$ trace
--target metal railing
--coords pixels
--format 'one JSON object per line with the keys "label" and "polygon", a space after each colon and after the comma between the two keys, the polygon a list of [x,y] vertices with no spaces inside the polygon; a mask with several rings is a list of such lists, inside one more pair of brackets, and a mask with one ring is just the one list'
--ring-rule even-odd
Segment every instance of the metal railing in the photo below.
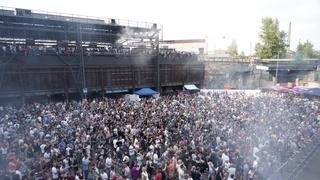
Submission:
{"label": "metal railing", "polygon": [[320,144],[320,137],[318,133],[314,134],[316,135],[313,135],[310,142],[296,154],[288,159],[285,163],[276,170],[268,179],[269,180],[291,180],[295,178],[302,169],[301,167],[305,164],[315,151],[319,148]]}
{"label": "metal railing", "polygon": [[215,62],[228,62],[243,63],[249,63],[253,61],[250,58],[246,57],[242,58],[238,57],[204,57],[204,61]]}
{"label": "metal railing", "polygon": [[[132,27],[145,28],[150,29],[154,28],[155,23],[140,21],[131,20],[119,19],[109,18],[90,16],[75,14],[62,13],[38,10],[26,9],[27,10],[31,10],[31,14],[30,15],[22,16],[25,17],[43,19],[59,20],[66,21],[74,22],[87,23],[107,24],[112,25],[118,25]],[[0,15],[11,16],[17,16],[17,11],[15,10],[20,8],[7,7],[5,6],[0,6]],[[158,29],[161,26],[157,26]]]}

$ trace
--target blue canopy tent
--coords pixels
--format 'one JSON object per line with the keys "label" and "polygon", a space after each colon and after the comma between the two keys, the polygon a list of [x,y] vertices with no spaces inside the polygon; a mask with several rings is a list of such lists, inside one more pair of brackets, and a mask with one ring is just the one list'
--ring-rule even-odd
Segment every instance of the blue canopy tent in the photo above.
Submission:
{"label": "blue canopy tent", "polygon": [[136,94],[140,96],[152,96],[158,94],[159,94],[159,93],[149,88],[143,88],[139,90],[134,92],[134,94]]}
{"label": "blue canopy tent", "polygon": [[302,95],[309,97],[315,97],[319,98],[320,96],[320,88],[313,88],[306,90],[303,92],[302,91]]}

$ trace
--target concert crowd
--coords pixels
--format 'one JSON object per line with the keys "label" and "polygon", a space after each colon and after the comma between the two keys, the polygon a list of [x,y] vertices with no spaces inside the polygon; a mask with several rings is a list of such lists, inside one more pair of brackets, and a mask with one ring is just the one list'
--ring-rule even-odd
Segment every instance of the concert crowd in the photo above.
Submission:
{"label": "concert crowd", "polygon": [[0,179],[66,179],[119,180],[123,179],[136,180],[200,180],[204,179],[219,180],[261,180],[266,179],[284,163],[306,146],[312,137],[319,132],[319,106],[315,101],[292,95],[275,93],[271,92],[254,94],[239,93],[211,92],[205,93],[201,92],[194,94],[184,94],[163,96],[158,99],[142,98],[140,102],[131,102],[123,98],[113,99],[101,99],[41,104],[37,103],[27,104],[20,108],[6,106],[0,107]]}
{"label": "concert crowd", "polygon": [[[82,52],[79,47],[73,46],[66,47],[56,46],[33,46],[6,44],[0,44],[0,55],[4,56],[7,55],[12,55],[33,56],[48,55],[71,56],[75,56],[81,54],[84,56],[114,56],[118,57],[118,56],[122,57],[139,56],[150,56],[156,54],[154,50],[145,48],[138,48],[134,49],[130,48],[106,46],[102,47],[94,47],[86,46],[82,48]],[[194,53],[181,51],[177,51],[173,49],[159,50],[159,56],[164,59],[189,59],[196,60],[197,56]]]}

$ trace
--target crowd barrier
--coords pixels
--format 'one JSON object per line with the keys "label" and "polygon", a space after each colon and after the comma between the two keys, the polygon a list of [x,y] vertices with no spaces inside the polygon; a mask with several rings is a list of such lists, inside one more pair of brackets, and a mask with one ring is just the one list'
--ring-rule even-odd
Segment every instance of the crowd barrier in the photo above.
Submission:
{"label": "crowd barrier", "polygon": [[208,93],[208,92],[212,92],[223,93],[223,92],[228,93],[239,93],[254,94],[261,93],[261,90],[249,90],[233,89],[229,90],[231,89],[201,89],[201,92]]}
{"label": "crowd barrier", "polygon": [[270,180],[292,180],[296,178],[303,169],[303,167],[308,161],[315,151],[319,148],[320,144],[320,137],[318,133],[314,134],[316,135],[313,135],[310,142],[296,154],[292,157],[291,157],[279,168],[267,179]]}

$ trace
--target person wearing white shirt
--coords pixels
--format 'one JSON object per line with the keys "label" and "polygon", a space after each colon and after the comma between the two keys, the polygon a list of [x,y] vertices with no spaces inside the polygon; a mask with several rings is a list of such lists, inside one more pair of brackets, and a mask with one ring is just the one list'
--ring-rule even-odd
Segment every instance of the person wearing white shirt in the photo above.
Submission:
{"label": "person wearing white shirt", "polygon": [[146,170],[146,167],[143,167],[142,170],[141,176],[141,180],[149,180],[148,174]]}
{"label": "person wearing white shirt", "polygon": [[225,153],[222,153],[222,157],[223,163],[227,163],[225,162],[229,161],[230,157],[229,159],[229,155],[228,157]]}
{"label": "person wearing white shirt", "polygon": [[181,165],[177,167],[178,177],[179,180],[184,180],[185,178],[185,173],[183,169],[183,164],[181,164]]}
{"label": "person wearing white shirt", "polygon": [[102,175],[100,175],[102,180],[108,180],[108,174],[104,171],[104,172],[100,174]]}
{"label": "person wearing white shirt", "polygon": [[253,166],[252,164],[253,169],[257,169],[258,167],[258,161],[255,159],[253,162]]}
{"label": "person wearing white shirt", "polygon": [[18,175],[20,180],[22,180],[22,173],[18,170],[16,170],[15,173],[16,174]]}
{"label": "person wearing white shirt", "polygon": [[210,161],[206,164],[208,164],[208,179],[212,179],[215,175],[215,171],[214,164]]}
{"label": "person wearing white shirt", "polygon": [[72,148],[68,146],[66,149],[66,152],[67,156],[70,156],[70,150],[72,150]]}
{"label": "person wearing white shirt", "polygon": [[129,155],[132,156],[135,154],[135,151],[132,145],[130,145],[129,148]]}
{"label": "person wearing white shirt", "polygon": [[[228,174],[230,174],[228,175],[228,180],[230,179],[234,179],[234,177],[236,172],[236,168],[232,166],[228,169]],[[234,175],[232,176],[232,175]],[[232,177],[233,177],[233,178]]]}
{"label": "person wearing white shirt", "polygon": [[75,178],[75,180],[80,180],[80,179],[79,175],[76,175]]}
{"label": "person wearing white shirt", "polygon": [[113,142],[114,149],[118,148],[117,147],[117,144],[118,140],[116,139],[114,139]]}
{"label": "person wearing white shirt", "polygon": [[23,139],[19,139],[18,142],[19,146],[21,146],[23,144],[24,140]]}
{"label": "person wearing white shirt", "polygon": [[41,144],[40,147],[42,154],[46,153],[45,152],[45,150],[46,144]]}
{"label": "person wearing white shirt", "polygon": [[112,159],[109,157],[107,157],[106,160],[106,167],[109,169],[111,169],[112,165]]}
{"label": "person wearing white shirt", "polygon": [[63,162],[66,168],[69,168],[69,161],[66,157],[65,159],[64,157]]}
{"label": "person wearing white shirt", "polygon": [[57,180],[59,177],[58,169],[54,166],[56,165],[54,164],[51,170],[53,180]]}
{"label": "person wearing white shirt", "polygon": [[254,173],[253,169],[250,169],[248,173],[249,180],[253,180],[254,178]]}
{"label": "person wearing white shirt", "polygon": [[51,158],[51,153],[49,152],[45,152],[43,156],[46,163],[47,161],[47,163],[50,162]]}
{"label": "person wearing white shirt", "polygon": [[153,155],[153,162],[154,164],[158,164],[158,159],[159,161],[158,155],[159,154],[155,153]]}
{"label": "person wearing white shirt", "polygon": [[258,158],[260,157],[256,154],[260,151],[259,148],[255,147],[253,149],[253,155],[255,158],[255,160],[256,158],[258,162],[260,158]]}
{"label": "person wearing white shirt", "polygon": [[134,147],[137,149],[139,149],[139,142],[137,138],[135,138],[134,143]]}
{"label": "person wearing white shirt", "polygon": [[39,132],[40,139],[42,139],[44,135],[44,132],[42,131]]}

